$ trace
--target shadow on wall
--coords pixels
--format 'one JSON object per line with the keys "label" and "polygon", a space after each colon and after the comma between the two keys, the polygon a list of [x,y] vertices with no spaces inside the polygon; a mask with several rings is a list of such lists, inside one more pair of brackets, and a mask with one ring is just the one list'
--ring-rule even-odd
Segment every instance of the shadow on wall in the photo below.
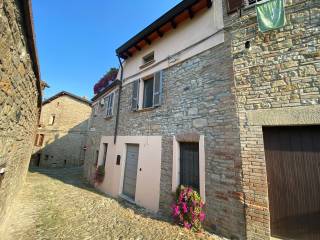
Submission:
{"label": "shadow on wall", "polygon": [[29,172],[42,174],[54,179],[56,179],[62,182],[94,193],[107,198],[115,200],[122,208],[129,209],[133,210],[135,214],[139,215],[145,218],[150,218],[156,220],[168,222],[173,223],[169,217],[163,216],[159,214],[154,213],[144,208],[138,206],[123,199],[119,198],[115,198],[109,195],[99,191],[91,186],[88,182],[83,175],[83,167],[72,167],[60,169],[55,169],[51,168],[51,169],[30,166]]}
{"label": "shadow on wall", "polygon": [[81,166],[84,164],[85,154],[85,146],[87,133],[88,119],[87,119],[67,131],[63,130],[48,130],[39,128],[37,132],[37,137],[36,137],[30,162],[30,166],[49,168],[53,167],[62,167]]}

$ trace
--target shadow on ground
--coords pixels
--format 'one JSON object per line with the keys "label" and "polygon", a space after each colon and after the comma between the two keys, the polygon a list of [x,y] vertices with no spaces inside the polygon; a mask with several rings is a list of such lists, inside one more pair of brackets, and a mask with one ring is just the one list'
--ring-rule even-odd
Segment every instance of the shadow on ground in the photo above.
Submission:
{"label": "shadow on ground", "polygon": [[170,223],[173,225],[173,221],[169,217],[152,212],[144,208],[140,207],[121,198],[116,198],[102,192],[96,189],[84,178],[83,173],[83,167],[55,168],[49,168],[33,167],[33,166],[29,168],[29,172],[42,174],[54,179],[58,180],[62,182],[76,187],[81,188],[86,190],[116,201],[124,208],[133,210],[135,214],[142,216],[140,217],[145,217]]}

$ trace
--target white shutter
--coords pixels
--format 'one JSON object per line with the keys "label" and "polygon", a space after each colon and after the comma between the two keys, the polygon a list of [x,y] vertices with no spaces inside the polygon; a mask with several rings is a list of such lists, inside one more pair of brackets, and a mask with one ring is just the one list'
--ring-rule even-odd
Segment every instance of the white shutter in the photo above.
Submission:
{"label": "white shutter", "polygon": [[153,105],[154,107],[159,106],[162,104],[162,71],[161,71],[154,73],[153,95]]}

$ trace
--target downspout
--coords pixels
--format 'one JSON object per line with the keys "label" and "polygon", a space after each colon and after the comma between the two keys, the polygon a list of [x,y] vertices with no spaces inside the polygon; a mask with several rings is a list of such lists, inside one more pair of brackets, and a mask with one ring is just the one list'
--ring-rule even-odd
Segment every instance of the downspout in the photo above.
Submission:
{"label": "downspout", "polygon": [[123,66],[121,60],[119,56],[117,56],[120,64],[120,83],[121,81],[119,88],[118,98],[117,107],[117,111],[115,127],[114,136],[114,144],[116,144],[117,137],[118,131],[119,118],[120,106],[120,102],[122,89],[123,73]]}

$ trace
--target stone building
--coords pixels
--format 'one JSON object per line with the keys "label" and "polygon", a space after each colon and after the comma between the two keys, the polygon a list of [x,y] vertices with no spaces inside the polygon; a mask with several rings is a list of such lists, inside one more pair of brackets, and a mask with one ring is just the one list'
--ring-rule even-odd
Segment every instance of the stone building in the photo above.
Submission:
{"label": "stone building", "polygon": [[80,166],[83,165],[85,150],[85,142],[88,126],[88,122],[91,111],[91,102],[85,99],[64,91],[63,91],[42,102],[42,108],[39,125],[34,143],[34,149],[30,164],[31,166],[50,167]]}
{"label": "stone building", "polygon": [[[118,78],[123,83],[119,89],[115,102],[119,100],[119,114],[98,123],[105,131],[94,138],[96,142],[93,151],[100,150],[98,156],[98,165],[105,165],[105,179],[97,188],[114,196],[120,196],[156,212],[168,214],[173,200],[172,195],[180,183],[193,186],[198,189],[207,206],[207,225],[224,235],[241,237],[245,235],[243,208],[243,203],[239,200],[242,192],[241,179],[240,144],[232,66],[230,34],[224,30],[224,19],[228,19],[224,1],[192,0],[194,1],[183,1],[176,6],[117,49],[117,53],[120,58],[125,59],[119,71]],[[89,166],[95,166],[97,156],[92,153],[86,155],[86,161]],[[183,164],[185,170],[182,175],[179,168]],[[118,105],[114,104],[114,114]],[[88,150],[92,147],[88,143]]]}
{"label": "stone building", "polygon": [[237,12],[231,26],[232,40],[232,54],[234,62],[234,74],[240,135],[243,178],[243,190],[245,197],[247,239],[268,239],[270,235],[283,239],[320,239],[320,147],[319,143],[320,135],[320,24],[320,1],[286,0],[285,5],[286,23],[284,27],[263,33],[258,31],[256,10],[250,5],[242,10],[241,18]]}
{"label": "stone building", "polygon": [[[319,190],[320,185],[319,168],[320,150],[318,142],[320,117],[318,106],[320,97],[319,88],[319,1],[285,1],[286,25],[278,29],[262,33],[258,31],[255,8],[256,1],[222,0],[207,1],[184,0],[117,49],[117,55],[123,60],[118,76],[121,84],[113,89],[107,87],[105,97],[114,90],[113,116],[104,121],[96,119],[92,130],[99,128],[104,130],[94,134],[94,146],[88,141],[88,149],[92,148],[91,153],[86,155],[86,174],[91,181],[96,164],[104,166],[105,174],[103,182],[95,185],[101,190],[114,196],[119,196],[156,212],[168,214],[173,199],[172,194],[180,184],[191,185],[199,191],[206,204],[206,225],[217,233],[236,239],[268,239],[272,237],[291,238],[298,235],[307,239],[319,239]],[[98,94],[95,99],[97,105],[102,98]],[[308,226],[298,225],[306,219]]]}
{"label": "stone building", "polygon": [[34,140],[36,128],[40,114],[41,102],[41,96],[40,75],[34,36],[31,4],[29,0],[18,1],[6,0],[1,0],[0,3],[0,229],[4,224],[12,202],[19,191],[24,181],[27,171],[32,149],[30,147]]}

